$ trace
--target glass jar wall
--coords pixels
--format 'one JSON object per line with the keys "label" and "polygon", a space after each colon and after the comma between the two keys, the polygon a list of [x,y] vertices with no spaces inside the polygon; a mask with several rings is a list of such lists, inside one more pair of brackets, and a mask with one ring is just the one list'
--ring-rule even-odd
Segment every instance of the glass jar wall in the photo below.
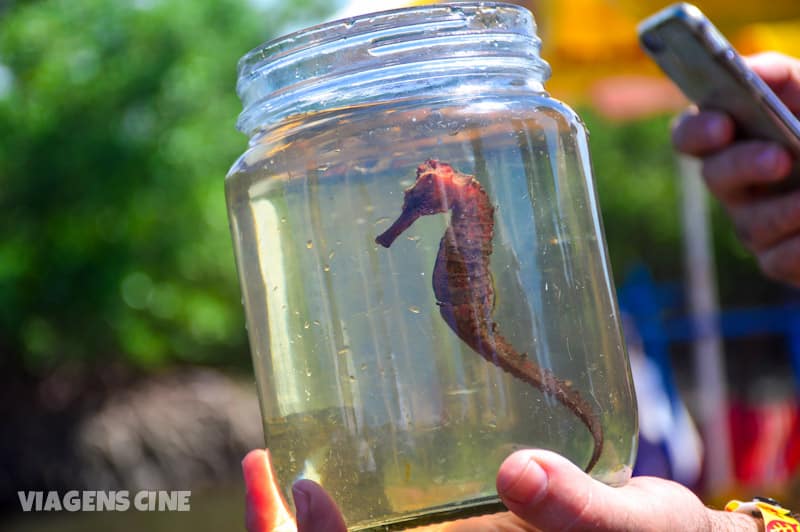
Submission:
{"label": "glass jar wall", "polygon": [[543,91],[549,67],[538,57],[539,44],[530,12],[511,5],[479,3],[405,9],[326,24],[268,43],[242,58],[238,90],[245,107],[238,126],[251,137],[249,147],[226,178],[226,191],[266,437],[284,495],[297,478],[314,478],[333,495],[352,530],[498,509],[494,477],[502,460],[518,448],[541,447],[559,451],[604,482],[618,485],[629,479],[636,438],[635,402],[595,195],[584,127],[575,113]]}

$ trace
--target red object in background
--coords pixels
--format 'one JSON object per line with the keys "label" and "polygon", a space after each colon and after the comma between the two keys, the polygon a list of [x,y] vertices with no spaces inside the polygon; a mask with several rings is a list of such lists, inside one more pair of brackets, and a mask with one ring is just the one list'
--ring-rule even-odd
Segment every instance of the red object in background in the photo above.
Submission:
{"label": "red object in background", "polygon": [[733,442],[734,464],[736,478],[742,485],[755,487],[770,486],[787,483],[796,472],[800,463],[800,409],[797,400],[793,397],[788,399],[753,405],[735,401],[728,412]]}

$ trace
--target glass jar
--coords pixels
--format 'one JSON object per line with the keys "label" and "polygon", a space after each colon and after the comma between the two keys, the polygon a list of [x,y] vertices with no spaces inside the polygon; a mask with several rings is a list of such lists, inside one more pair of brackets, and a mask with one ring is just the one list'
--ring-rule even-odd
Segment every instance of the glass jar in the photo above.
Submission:
{"label": "glass jar", "polygon": [[299,477],[315,479],[332,494],[352,530],[388,525],[403,526],[499,509],[494,479],[499,465],[515,449],[535,447],[557,450],[607,484],[623,484],[630,476],[637,431],[634,396],[593,181],[584,125],[569,107],[549,97],[543,87],[550,68],[539,56],[540,45],[531,13],[518,6],[484,2],[407,8],[328,23],[269,42],[241,58],[237,89],[245,107],[237,126],[250,137],[249,147],[226,177],[226,192],[266,438],[284,496]]}

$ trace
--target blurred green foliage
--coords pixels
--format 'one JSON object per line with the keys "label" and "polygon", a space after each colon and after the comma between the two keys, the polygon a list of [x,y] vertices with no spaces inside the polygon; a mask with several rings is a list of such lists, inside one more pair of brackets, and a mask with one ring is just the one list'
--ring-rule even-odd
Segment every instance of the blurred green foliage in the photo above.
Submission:
{"label": "blurred green foliage", "polygon": [[[268,8],[241,0],[191,2],[178,0],[42,0],[5,4],[0,19],[0,325],[0,343],[6,368],[40,372],[65,359],[91,362],[117,360],[147,369],[175,361],[250,366],[223,195],[223,177],[247,141],[233,126],[241,105],[234,94],[236,60],[249,49],[287,27],[323,17],[330,4],[322,0],[272,1]],[[659,279],[677,279],[682,269],[676,180],[665,118],[624,125],[610,124],[584,110],[591,133],[591,143],[611,254],[618,279],[635,262],[646,262]],[[728,272],[758,277],[750,260],[724,228],[718,241],[718,260],[724,263],[722,285],[736,288]]]}
{"label": "blurred green foliage", "polygon": [[625,123],[615,123],[604,120],[588,109],[580,109],[590,133],[590,148],[612,266],[619,280],[631,266],[640,263],[647,264],[656,277],[668,279],[681,272],[679,193],[674,154],[669,143],[668,117]]}
{"label": "blurred green foliage", "polygon": [[6,5],[0,18],[0,249],[0,347],[5,365],[38,373],[60,360],[123,360],[147,368],[172,360],[249,364],[223,194],[223,178],[229,166],[243,150],[247,139],[233,128],[240,106],[234,91],[237,59],[247,50],[285,30],[287,25],[326,15],[330,3],[321,0],[277,1],[262,10],[244,0],[187,1],[175,0],[44,0]]}

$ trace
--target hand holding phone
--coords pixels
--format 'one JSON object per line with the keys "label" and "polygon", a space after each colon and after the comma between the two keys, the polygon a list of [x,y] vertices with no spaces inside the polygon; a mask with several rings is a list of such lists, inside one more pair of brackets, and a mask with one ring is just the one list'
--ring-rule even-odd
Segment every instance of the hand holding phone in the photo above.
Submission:
{"label": "hand holding phone", "polygon": [[[710,191],[724,206],[741,241],[756,256],[759,267],[767,276],[800,288],[800,124],[785,103],[800,113],[800,60],[777,54],[764,55],[752,58],[751,62],[773,86],[779,87],[784,101],[777,97],[765,81],[755,74],[724,38],[697,9],[687,4],[679,4],[666,9],[643,22],[639,28],[642,45],[691,100],[701,108],[698,114],[683,114],[673,132],[673,142],[680,151],[702,157],[703,175]],[[731,117],[736,129],[733,138],[731,122],[708,110],[721,111]],[[720,128],[708,127],[716,123]]]}
{"label": "hand holding phone", "polygon": [[764,81],[749,68],[739,54],[698,8],[685,2],[668,7],[645,20],[639,26],[639,37],[643,48],[686,95],[702,109],[712,109],[727,113],[735,122],[737,139],[761,139],[777,142],[791,152],[795,160],[793,174],[800,180],[800,122]]}

